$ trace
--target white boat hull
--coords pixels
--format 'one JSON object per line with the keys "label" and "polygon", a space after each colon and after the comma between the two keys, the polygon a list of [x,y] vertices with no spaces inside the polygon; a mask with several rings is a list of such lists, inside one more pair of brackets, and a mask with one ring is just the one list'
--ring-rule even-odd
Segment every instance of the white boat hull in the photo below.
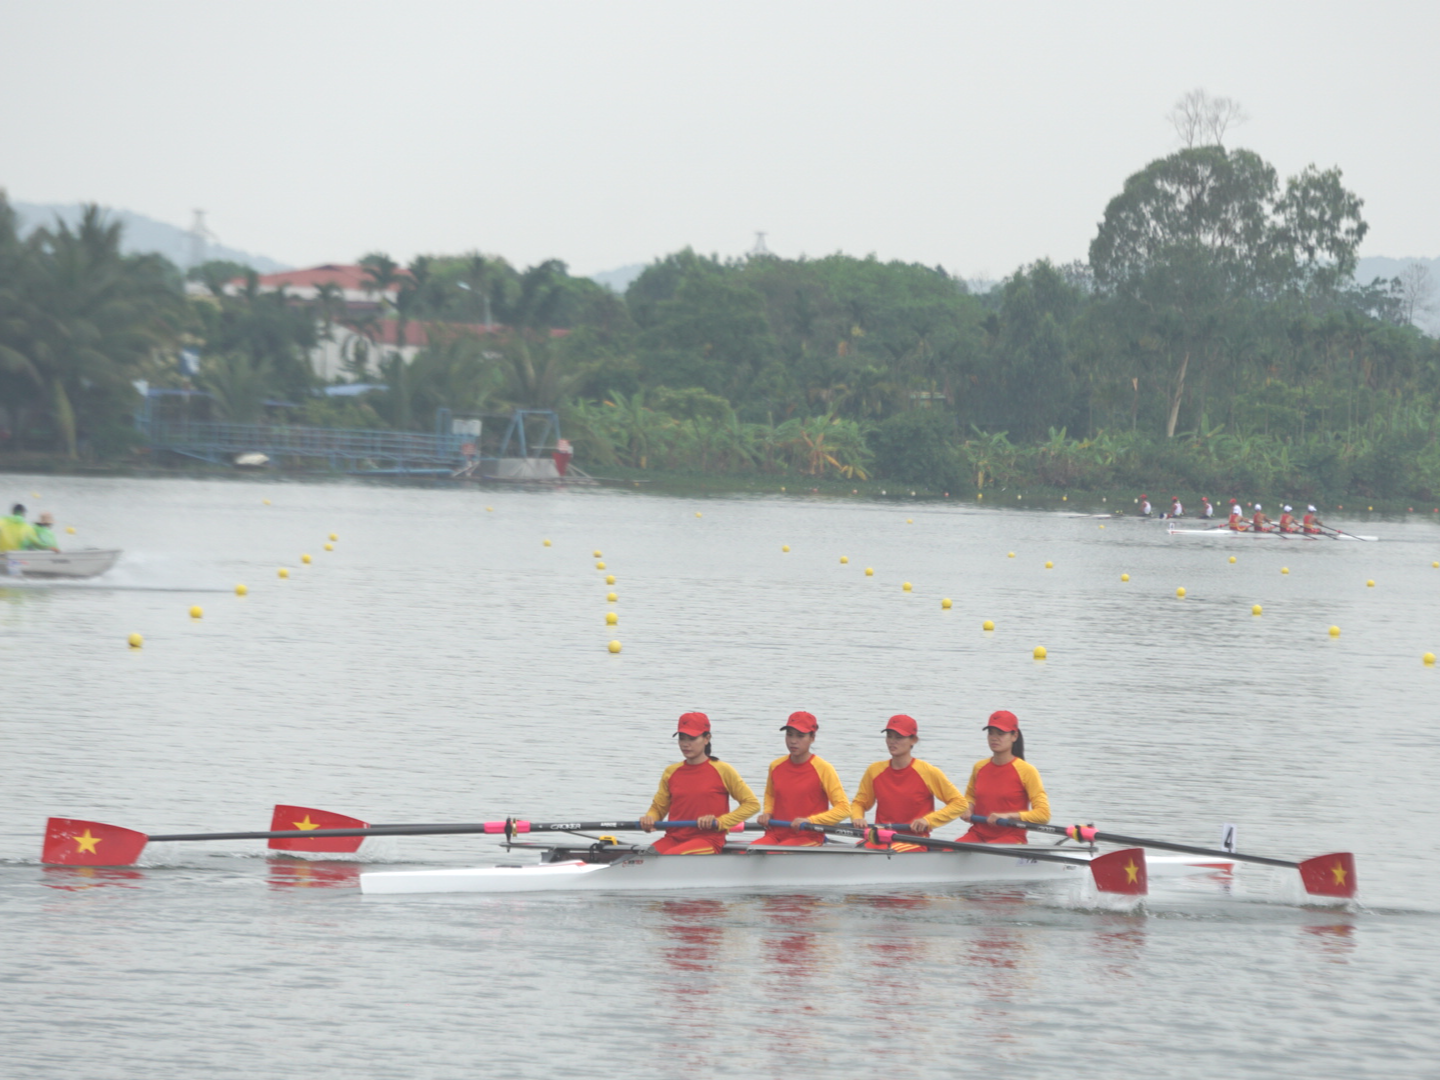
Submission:
{"label": "white boat hull", "polygon": [[1343,534],[1311,534],[1292,532],[1266,531],[1265,532],[1239,531],[1221,526],[1209,529],[1183,529],[1171,527],[1167,530],[1170,535],[1183,536],[1199,536],[1217,538],[1235,538],[1272,539],[1303,542],[1336,540],[1341,541],[1365,541],[1374,542],[1379,540],[1378,536]]}
{"label": "white boat hull", "polygon": [[82,579],[95,577],[108,571],[123,553],[119,550],[86,549],[70,552],[32,551],[9,551],[0,556],[9,575],[27,578],[55,578]]}
{"label": "white boat hull", "polygon": [[[373,872],[360,874],[360,889],[366,895],[470,892],[483,893],[747,889],[817,889],[1057,880],[1090,880],[1086,865],[1036,861],[968,852],[929,852],[893,853],[852,848],[833,851],[740,853],[712,856],[636,854],[608,863],[590,863],[577,860],[521,866]],[[1160,877],[1229,872],[1234,864],[1217,858],[1172,855],[1146,856],[1149,876]],[[1064,854],[1085,858],[1089,853],[1073,849]]]}

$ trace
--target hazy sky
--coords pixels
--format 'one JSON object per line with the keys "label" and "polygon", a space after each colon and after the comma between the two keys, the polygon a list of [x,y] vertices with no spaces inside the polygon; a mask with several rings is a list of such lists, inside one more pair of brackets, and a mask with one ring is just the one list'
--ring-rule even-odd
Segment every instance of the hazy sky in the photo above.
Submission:
{"label": "hazy sky", "polygon": [[1129,174],[1180,145],[1164,117],[1180,93],[1195,87],[1238,99],[1252,118],[1226,142],[1255,149],[1287,176],[1310,163],[1341,166],[1372,227],[1361,254],[1440,255],[1440,3],[1131,3],[675,2],[95,2],[0,0],[0,183],[17,202],[97,201],[185,226],[200,206],[221,242],[297,265],[352,260],[373,249],[397,256],[482,249],[525,265],[553,255],[583,274],[647,260],[687,245],[728,256],[746,251],[761,228],[777,255],[847,253],[941,264],[966,276],[1001,276],[1036,258],[1082,259],[1106,204]]}

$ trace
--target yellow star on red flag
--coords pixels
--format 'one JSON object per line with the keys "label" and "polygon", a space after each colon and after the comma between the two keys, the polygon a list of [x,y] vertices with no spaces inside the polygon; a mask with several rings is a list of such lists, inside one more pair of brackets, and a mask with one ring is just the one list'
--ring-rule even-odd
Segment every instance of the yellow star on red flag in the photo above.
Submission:
{"label": "yellow star on red flag", "polygon": [[303,821],[299,822],[291,822],[297,830],[306,831],[314,830],[319,828],[319,823],[312,823],[307,812]]}
{"label": "yellow star on red flag", "polygon": [[1335,865],[1331,870],[1336,885],[1342,885],[1346,883],[1347,872],[1342,863],[1337,861]]}
{"label": "yellow star on red flag", "polygon": [[1136,883],[1138,879],[1138,874],[1139,868],[1132,858],[1125,868],[1127,876],[1127,883]]}
{"label": "yellow star on red flag", "polygon": [[82,836],[71,836],[77,845],[77,853],[98,853],[96,845],[104,838],[92,836],[89,828],[87,828]]}

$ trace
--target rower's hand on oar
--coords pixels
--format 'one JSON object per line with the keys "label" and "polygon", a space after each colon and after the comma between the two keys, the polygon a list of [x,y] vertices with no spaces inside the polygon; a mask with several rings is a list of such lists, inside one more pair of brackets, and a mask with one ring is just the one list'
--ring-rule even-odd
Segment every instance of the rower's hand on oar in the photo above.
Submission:
{"label": "rower's hand on oar", "polygon": [[638,822],[642,831],[649,832],[654,831],[655,824],[657,819],[647,814],[641,817]]}
{"label": "rower's hand on oar", "polygon": [[700,830],[711,831],[716,830],[719,828],[717,815],[705,815],[696,819],[696,825]]}
{"label": "rower's hand on oar", "polygon": [[959,819],[968,823],[972,822],[974,816],[971,811],[967,811],[959,815]]}
{"label": "rower's hand on oar", "polygon": [[923,817],[918,817],[911,822],[909,827],[912,834],[924,836],[928,835],[930,831],[930,825],[927,819]]}
{"label": "rower's hand on oar", "polygon": [[767,828],[771,818],[771,814],[763,812],[756,818],[756,822],[762,829]]}

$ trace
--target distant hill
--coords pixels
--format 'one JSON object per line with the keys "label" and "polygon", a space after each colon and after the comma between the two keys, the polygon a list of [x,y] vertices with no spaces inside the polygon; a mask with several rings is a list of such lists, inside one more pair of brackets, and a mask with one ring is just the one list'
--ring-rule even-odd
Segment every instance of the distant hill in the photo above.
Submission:
{"label": "distant hill", "polygon": [[[121,247],[125,253],[159,253],[181,268],[189,267],[191,258],[191,235],[187,229],[155,220],[129,211],[105,208],[111,219],[123,225]],[[84,208],[80,205],[31,204],[16,202],[11,204],[17,214],[21,236],[27,235],[38,227],[53,224],[57,218],[73,227],[81,218]],[[275,273],[292,268],[270,258],[208,242],[203,256],[207,260],[228,260],[248,265],[260,273]]]}
{"label": "distant hill", "polygon": [[611,270],[592,274],[590,279],[620,294],[625,293],[629,286],[646,269],[646,264],[634,264]]}

